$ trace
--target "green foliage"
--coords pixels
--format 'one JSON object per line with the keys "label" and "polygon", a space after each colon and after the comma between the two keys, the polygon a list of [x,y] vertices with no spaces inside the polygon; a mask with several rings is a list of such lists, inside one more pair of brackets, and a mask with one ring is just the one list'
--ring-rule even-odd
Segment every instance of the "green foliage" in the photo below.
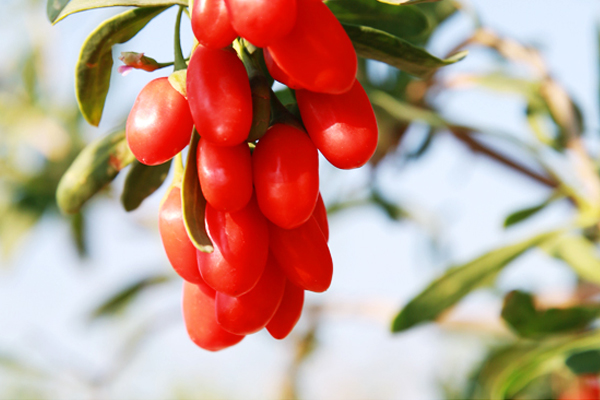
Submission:
{"label": "green foliage", "polygon": [[466,264],[451,268],[443,275],[435,280],[424,290],[407,304],[394,319],[392,326],[392,332],[398,332],[403,331],[423,322],[432,321],[444,311],[455,304],[470,292],[479,287],[500,272],[505,266],[531,248],[551,239],[556,233],[552,232],[538,235],[519,243],[494,250]]}
{"label": "green foliage", "polygon": [[567,235],[560,238],[556,241],[551,243],[547,250],[552,256],[562,260],[570,266],[578,276],[588,281],[596,284],[600,284],[600,260],[598,257],[596,246],[582,236]]}
{"label": "green foliage", "polygon": [[48,0],[48,19],[54,24],[60,21],[66,17],[75,13],[100,8],[118,6],[153,7],[179,5],[188,6],[188,0]]}
{"label": "green foliage", "polygon": [[206,202],[200,187],[197,166],[197,149],[200,137],[194,128],[190,145],[181,187],[183,219],[189,238],[198,250],[209,253],[213,252],[213,246],[206,231],[204,221]]}
{"label": "green foliage", "polygon": [[524,221],[533,216],[543,209],[548,205],[549,205],[552,199],[548,199],[541,204],[516,211],[507,216],[504,222],[504,227],[506,228]]}
{"label": "green foliage", "polygon": [[566,359],[565,363],[572,372],[577,375],[590,374],[594,374],[596,375],[600,373],[600,350],[590,350],[572,354]]}
{"label": "green foliage", "polygon": [[105,186],[112,181],[123,168],[133,162],[135,158],[127,146],[124,129],[112,133],[89,144],[78,156],[62,177],[56,191],[56,200],[61,211],[66,214],[76,214],[88,200]]}
{"label": "green foliage", "polygon": [[126,42],[136,35],[151,20],[166,9],[166,7],[144,7],[127,11],[105,21],[88,36],[82,47],[76,69],[76,77],[75,82],[77,98],[80,109],[84,117],[91,125],[98,126],[101,118],[109,88],[113,62],[112,47],[117,44]]}
{"label": "green foliage", "polygon": [[121,200],[123,206],[126,211],[132,211],[138,208],[143,201],[145,199],[157,190],[164,182],[169,172],[171,165],[171,160],[162,164],[155,166],[146,166],[135,159],[127,175],[125,182]]}

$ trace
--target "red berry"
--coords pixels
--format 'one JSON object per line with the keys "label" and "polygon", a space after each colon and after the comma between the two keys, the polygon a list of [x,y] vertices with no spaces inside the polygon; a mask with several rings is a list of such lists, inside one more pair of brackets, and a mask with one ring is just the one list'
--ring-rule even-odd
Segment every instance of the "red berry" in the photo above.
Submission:
{"label": "red berry", "polygon": [[183,314],[184,320],[189,337],[195,344],[204,349],[211,351],[218,351],[234,345],[240,342],[245,336],[236,335],[226,331],[216,322],[215,307],[215,298],[206,294],[197,286],[189,282],[185,282],[183,288]]}
{"label": "red berry", "polygon": [[276,80],[284,84],[292,89],[302,89],[303,87],[297,82],[296,82],[291,78],[276,64],[267,48],[265,48],[263,52],[263,56],[268,70],[271,76]]}
{"label": "red berry", "polygon": [[296,18],[296,0],[225,0],[232,24],[237,33],[258,47],[264,47],[283,37],[289,33],[294,25]]}
{"label": "red berry", "polygon": [[350,90],[354,81],[357,69],[357,59],[352,43],[338,20],[325,4],[320,0],[297,0],[297,13],[296,22],[291,32],[281,39],[269,45],[268,50],[273,59],[283,72],[304,88],[317,92],[339,94]]}
{"label": "red berry", "polygon": [[272,319],[267,324],[266,328],[273,338],[278,339],[282,339],[288,336],[300,318],[304,302],[304,290],[287,280],[284,293],[280,305]]}
{"label": "red berry", "polygon": [[211,253],[197,252],[198,263],[201,274],[206,283],[217,291],[235,297],[240,296],[250,291],[258,282],[264,270],[267,261],[269,240],[267,222],[257,206],[255,199],[251,199],[245,207],[235,212],[227,212],[219,211],[207,204],[206,209],[206,228],[215,250]]}
{"label": "red berry", "polygon": [[303,289],[318,292],[323,292],[330,286],[333,274],[333,264],[330,252],[323,234],[314,216],[304,224],[294,229],[283,229],[273,224],[269,224],[269,230],[270,250],[289,280]]}
{"label": "red berry", "polygon": [[328,242],[329,238],[329,228],[327,216],[327,211],[320,192],[318,198],[313,214],[327,242]]}
{"label": "red berry", "polygon": [[129,147],[137,159],[142,163],[148,165],[156,165],[161,164],[171,159],[190,143],[193,123],[188,103],[184,97],[172,87],[167,78],[163,77],[155,79],[148,83],[139,94],[128,117],[126,127],[126,136]]}
{"label": "red berry", "polygon": [[234,39],[238,36],[232,27],[227,9],[224,0],[195,0],[191,17],[191,23],[193,32],[198,42],[204,46],[216,49],[225,47],[231,44]]}
{"label": "red berry", "polygon": [[319,188],[318,163],[318,152],[309,137],[303,131],[288,125],[278,124],[271,127],[257,145],[253,154],[253,175],[258,203],[262,212],[268,219],[282,228],[291,229],[304,223],[311,216],[317,200]]}
{"label": "red berry", "polygon": [[196,128],[202,138],[218,145],[229,146],[240,144],[246,140],[252,124],[252,98],[249,81],[244,65],[234,52],[228,49],[217,50],[199,46],[191,57],[187,72],[187,94],[190,108]]}
{"label": "red berry", "polygon": [[250,149],[246,143],[233,146],[217,146],[206,140],[201,138],[198,146],[197,157],[198,173],[202,191],[206,199],[211,206],[218,210],[231,212],[239,210],[245,206],[251,198],[253,190],[252,177],[252,165]]}
{"label": "red berry", "polygon": [[286,279],[284,274],[280,269],[276,262],[271,256],[268,260],[264,271],[261,278],[254,288],[244,295],[237,297],[233,297],[220,293],[216,293],[216,314],[218,323],[226,330],[232,333],[239,334],[249,334],[257,332],[266,326],[273,316],[280,305],[284,292]]}
{"label": "red berry", "polygon": [[378,138],[378,131],[376,118],[368,97],[360,83],[356,80],[350,91],[338,95],[311,92],[306,90],[296,90],[296,96],[303,122],[314,144],[331,164],[340,169],[348,169],[357,168],[365,164],[369,160],[376,150]]}

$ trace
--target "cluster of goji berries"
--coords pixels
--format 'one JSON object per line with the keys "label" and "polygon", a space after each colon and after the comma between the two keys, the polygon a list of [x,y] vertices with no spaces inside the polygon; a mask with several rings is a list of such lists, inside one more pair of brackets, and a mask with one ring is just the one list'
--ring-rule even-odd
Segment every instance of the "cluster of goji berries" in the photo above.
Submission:
{"label": "cluster of goji berries", "polygon": [[[374,153],[377,143],[377,125],[368,97],[356,79],[357,59],[351,42],[340,23],[321,0],[196,0],[191,13],[192,28],[199,43],[189,62],[186,78],[187,99],[172,87],[167,78],[153,80],[139,94],[127,121],[127,137],[130,148],[140,162],[153,166],[168,161],[189,143],[193,125],[200,135],[197,151],[197,167],[200,186],[206,200],[205,227],[214,249],[211,253],[198,251],[189,238],[183,221],[181,189],[175,185],[169,191],[160,208],[159,229],[167,255],[173,267],[186,280],[183,291],[183,313],[189,336],[200,347],[214,351],[234,345],[247,335],[265,328],[278,340],[286,337],[300,318],[306,290],[323,293],[330,285],[333,272],[332,260],[327,243],[329,233],[325,207],[319,192],[318,149],[335,167],[347,169],[364,165]],[[251,87],[245,66],[229,45],[239,36],[263,50],[265,64],[273,78],[294,89],[305,132],[300,124],[273,123],[258,139],[249,134],[253,125],[253,105]],[[252,153],[250,143],[256,143]]]}

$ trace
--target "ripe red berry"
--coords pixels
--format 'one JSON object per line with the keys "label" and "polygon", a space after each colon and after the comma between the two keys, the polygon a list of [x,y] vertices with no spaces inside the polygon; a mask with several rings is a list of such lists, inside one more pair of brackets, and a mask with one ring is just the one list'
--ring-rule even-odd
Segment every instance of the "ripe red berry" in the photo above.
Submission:
{"label": "ripe red berry", "polygon": [[191,20],[192,30],[198,42],[204,46],[216,49],[225,47],[231,44],[234,39],[238,36],[231,24],[229,15],[224,0],[195,0],[192,11]]}
{"label": "ripe red berry", "polygon": [[289,280],[303,289],[318,292],[327,290],[331,283],[333,274],[333,264],[330,252],[323,234],[314,216],[312,216],[307,222],[294,229],[283,229],[273,224],[269,224],[269,230],[270,250]]}
{"label": "ripe red berry", "polygon": [[317,200],[319,188],[318,163],[318,154],[316,148],[306,133],[292,126],[282,124],[278,124],[271,127],[257,145],[253,154],[253,175],[258,203],[262,212],[268,219],[282,228],[291,229],[304,223],[311,216]]}
{"label": "ripe red berry", "polygon": [[312,91],[336,94],[343,93],[351,89],[357,70],[357,58],[352,43],[338,20],[325,4],[320,0],[297,0],[297,13],[296,22],[291,32],[281,39],[269,45],[268,50],[274,61],[281,69],[287,75],[304,88]]}
{"label": "ripe red berry", "polygon": [[236,344],[242,340],[245,336],[236,335],[226,331],[220,326],[216,320],[215,307],[215,298],[206,294],[197,286],[189,282],[185,282],[183,288],[183,314],[184,320],[189,337],[195,344],[204,349],[211,351],[218,351]]}
{"label": "ripe red berry", "polygon": [[184,97],[172,87],[167,78],[163,77],[155,79],[148,83],[139,94],[128,117],[126,127],[126,134],[128,145],[138,161],[147,165],[156,165],[161,164],[171,159],[190,143],[193,123],[188,103]]}
{"label": "ripe red berry", "polygon": [[258,282],[264,270],[267,261],[269,240],[267,223],[253,197],[244,208],[235,212],[227,212],[219,211],[207,204],[206,209],[206,226],[207,232],[214,246],[214,251],[210,253],[197,252],[198,263],[202,277],[207,284],[219,292],[235,297],[240,296],[250,291]]}
{"label": "ripe red berry", "polygon": [[320,192],[318,198],[313,214],[327,242],[328,242],[329,238],[329,228],[327,216],[327,211]]}
{"label": "ripe red berry", "polygon": [[229,146],[240,144],[246,140],[252,124],[252,98],[249,81],[244,65],[233,50],[228,49],[216,50],[198,46],[191,58],[187,72],[187,94],[190,108],[196,128],[202,138],[218,145]]}
{"label": "ripe red berry", "polygon": [[296,90],[296,97],[303,122],[314,144],[331,164],[340,169],[348,169],[357,168],[365,164],[369,160],[376,150],[378,138],[378,131],[376,118],[368,97],[358,80],[356,80],[351,90],[345,93],[336,95],[312,92],[305,90]]}
{"label": "ripe red berry", "polygon": [[278,339],[282,339],[288,336],[300,318],[304,302],[304,290],[287,280],[282,300],[275,314],[266,326],[266,328],[273,338]]}
{"label": "ripe red berry", "polygon": [[271,255],[268,260],[264,271],[259,281],[254,288],[244,295],[237,297],[233,297],[220,293],[216,293],[216,314],[218,323],[226,330],[232,333],[245,335],[257,332],[266,326],[273,316],[280,305],[284,292],[286,279],[284,274]]}
{"label": "ripe red berry", "polygon": [[268,70],[273,79],[284,84],[292,89],[301,89],[303,88],[299,83],[295,81],[286,74],[274,61],[270,53],[266,47],[263,52],[263,56]]}
{"label": "ripe red berry", "polygon": [[253,44],[258,47],[264,47],[283,37],[290,32],[296,19],[296,0],[225,0],[229,14],[231,22],[236,32]]}
{"label": "ripe red berry", "polygon": [[201,138],[198,146],[197,157],[198,174],[202,192],[210,205],[218,210],[231,212],[239,210],[245,206],[251,198],[253,190],[252,177],[252,165],[250,149],[245,142],[235,146],[218,146],[206,140]]}

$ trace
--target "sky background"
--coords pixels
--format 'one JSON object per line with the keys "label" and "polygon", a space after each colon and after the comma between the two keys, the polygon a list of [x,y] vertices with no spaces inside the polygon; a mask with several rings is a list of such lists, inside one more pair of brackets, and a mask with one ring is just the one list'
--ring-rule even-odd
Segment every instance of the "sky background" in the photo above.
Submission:
{"label": "sky background", "polygon": [[[392,223],[378,209],[367,207],[345,211],[330,218],[330,245],[335,267],[333,286],[324,294],[308,294],[307,304],[322,304],[326,310],[318,333],[319,347],[300,369],[300,396],[307,399],[441,399],[440,382],[460,386],[488,343],[487,335],[426,325],[395,336],[388,332],[391,320],[396,311],[452,262],[467,261],[485,251],[560,224],[572,216],[566,204],[556,203],[530,221],[505,232],[501,224],[508,213],[543,201],[550,191],[471,152],[447,135],[441,135],[422,159],[404,166],[387,160],[380,182],[385,194],[416,215],[419,222]],[[15,355],[55,377],[43,388],[55,398],[163,399],[177,392],[212,398],[258,399],[278,397],[292,354],[292,340],[276,341],[264,332],[247,337],[236,347],[214,354],[196,348],[188,339],[179,313],[181,282],[177,281],[143,295],[120,320],[86,323],[87,313],[113,292],[143,275],[169,271],[156,226],[157,210],[164,188],[131,214],[124,213],[117,200],[124,176],[119,176],[113,198],[96,199],[91,206],[88,227],[90,258],[82,263],[72,245],[68,225],[55,216],[44,217],[11,260],[0,267],[0,354]],[[502,35],[539,46],[554,78],[563,85],[583,110],[592,148],[597,148],[598,119],[598,49],[596,28],[600,15],[600,3],[590,0],[557,1],[553,0],[474,0],[467,4],[479,13],[482,23]],[[44,38],[50,88],[60,103],[74,101],[73,71],[82,41],[96,25],[118,10],[101,10],[72,16],[53,27],[47,22],[44,6],[33,7],[25,14],[19,0],[0,0],[0,74],[5,73],[30,38]],[[434,99],[447,119],[527,136],[522,102],[518,97],[477,90],[454,90]],[[564,296],[576,281],[574,275],[560,263],[533,251],[513,264],[498,278],[501,292],[520,287],[543,295]],[[86,130],[89,140],[104,134],[125,118],[138,92],[149,80],[169,72],[116,74],[117,61],[101,127]],[[140,35],[114,51],[140,51],[160,61],[171,59],[172,31],[175,9],[160,14]],[[129,345],[125,341],[148,321],[156,321],[156,332],[141,345],[139,353],[102,392],[93,393],[83,381],[95,379],[114,369],[115,362]],[[469,296],[456,310],[453,319],[487,321],[493,330],[502,300],[489,292],[480,291]],[[370,177],[367,170],[337,171],[322,161],[321,190],[327,204],[341,191],[349,192]],[[441,57],[473,29],[472,19],[459,13],[436,33],[428,50]],[[491,56],[474,51],[465,60],[444,70],[444,76],[462,72],[490,70]],[[0,389],[15,387],[14,375],[0,373]],[[418,127],[413,129],[404,152],[420,137]],[[185,24],[184,49],[191,45],[189,25]],[[433,235],[440,251],[430,252]],[[307,321],[302,319],[297,330],[302,333]]]}

